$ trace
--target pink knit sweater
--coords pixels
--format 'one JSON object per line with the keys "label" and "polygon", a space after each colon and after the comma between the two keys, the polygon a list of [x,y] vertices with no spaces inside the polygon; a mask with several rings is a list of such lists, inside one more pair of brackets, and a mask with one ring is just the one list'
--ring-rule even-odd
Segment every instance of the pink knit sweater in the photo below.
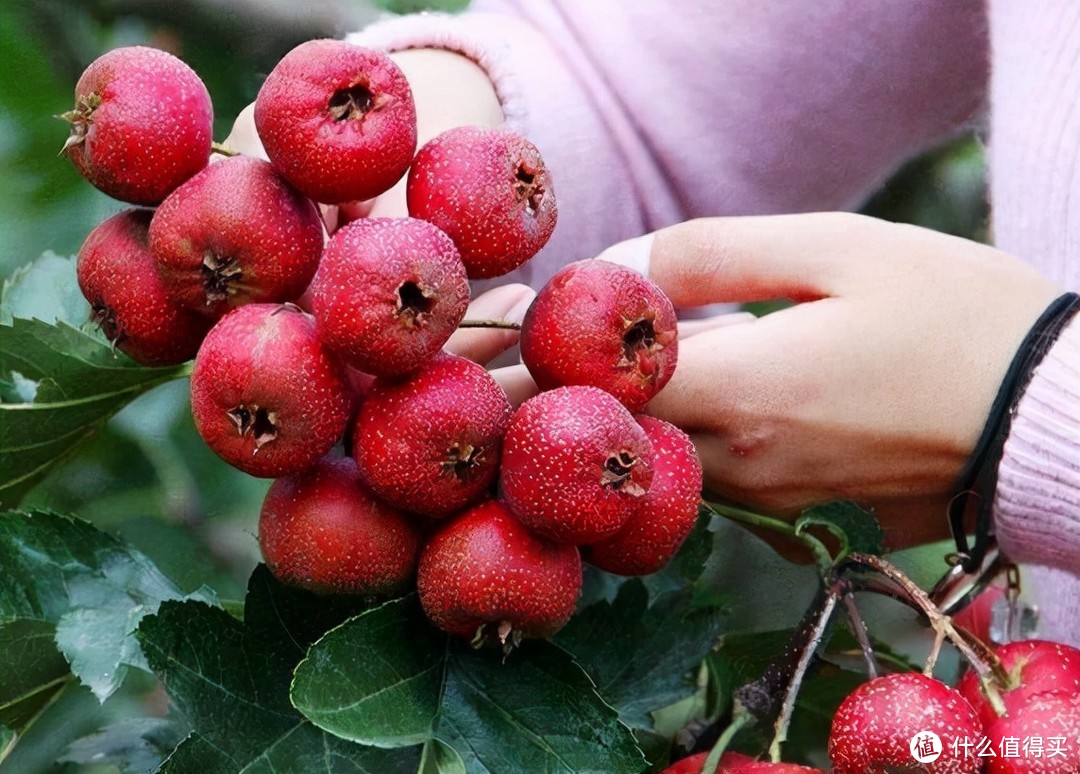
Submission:
{"label": "pink knit sweater", "polygon": [[[426,15],[381,21],[350,40],[390,50],[432,46],[461,52],[481,65],[492,79],[509,123],[524,131],[542,149],[558,186],[561,219],[552,240],[537,258],[506,280],[541,285],[561,264],[598,253],[612,243],[696,216],[795,212],[854,208],[902,162],[968,123],[984,104],[989,58],[992,191],[995,239],[1002,248],[1030,261],[1069,289],[1080,285],[1080,3],[1052,0],[1037,5],[993,0],[988,13],[981,0],[913,0],[885,3],[843,0],[826,3],[690,0],[671,5],[645,0],[474,0],[469,12],[458,16]],[[1021,403],[1000,469],[995,522],[1000,543],[1014,560],[1054,566],[1034,574],[1044,593],[1044,635],[1080,643],[1080,453],[1080,321],[1070,326],[1038,370]]]}

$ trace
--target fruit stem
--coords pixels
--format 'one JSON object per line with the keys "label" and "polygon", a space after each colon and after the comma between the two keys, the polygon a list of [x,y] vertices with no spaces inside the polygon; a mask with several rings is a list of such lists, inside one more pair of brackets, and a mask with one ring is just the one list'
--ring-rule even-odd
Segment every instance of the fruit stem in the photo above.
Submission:
{"label": "fruit stem", "polygon": [[502,320],[463,320],[459,323],[458,328],[482,328],[501,329],[519,331],[521,330],[521,324],[514,322]]}
{"label": "fruit stem", "polygon": [[739,731],[753,722],[754,718],[749,712],[744,711],[733,714],[732,720],[722,733],[708,755],[702,768],[702,774],[715,774],[721,757],[734,737]]}
{"label": "fruit stem", "polygon": [[[951,617],[941,612],[926,593],[897,567],[880,557],[868,554],[854,553],[840,560],[835,571],[841,576],[849,569],[868,568],[892,581],[903,593],[890,595],[902,600],[925,616],[934,630],[936,638],[948,639],[975,670],[986,692],[991,705],[1000,717],[1006,711],[997,686],[1008,685],[1008,676],[999,660],[988,648],[975,646],[953,626]],[[928,659],[927,667],[932,670],[937,653],[932,652],[933,661]],[[871,586],[867,586],[867,590],[876,590]]]}
{"label": "fruit stem", "polygon": [[228,157],[232,157],[242,155],[239,151],[234,151],[222,143],[216,142],[212,142],[211,146],[212,152]]}
{"label": "fruit stem", "polygon": [[702,506],[713,513],[739,523],[781,533],[800,541],[808,548],[823,578],[832,570],[834,561],[828,550],[822,542],[805,531],[797,530],[793,524],[730,505],[710,502],[702,500]]}
{"label": "fruit stem", "polygon": [[868,676],[872,679],[879,675],[876,655],[868,636],[868,628],[856,605],[853,593],[848,592],[843,594],[842,598],[847,616],[866,663]]}

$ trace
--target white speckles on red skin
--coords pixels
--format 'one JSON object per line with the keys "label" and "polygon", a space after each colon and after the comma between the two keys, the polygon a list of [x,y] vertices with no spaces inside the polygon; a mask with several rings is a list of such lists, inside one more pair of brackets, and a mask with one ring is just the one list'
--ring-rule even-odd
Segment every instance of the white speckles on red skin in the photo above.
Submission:
{"label": "white speckles on red skin", "polygon": [[91,231],[80,249],[77,264],[78,283],[105,335],[115,342],[116,347],[140,363],[151,365],[166,365],[184,362],[194,356],[212,321],[179,306],[170,298],[157,272],[147,244],[147,232],[152,212],[148,210],[130,209],[108,218]]}
{"label": "white speckles on red skin", "polygon": [[[501,480],[503,494],[511,510],[528,527],[548,539],[581,545],[609,539],[627,523],[639,498],[647,490],[653,479],[652,448],[647,436],[631,415],[614,397],[596,388],[576,386],[556,389],[536,396],[522,404],[514,414],[504,440]],[[634,459],[627,482],[619,487],[605,481],[604,470],[610,457],[627,451]]]}
{"label": "white speckles on red skin", "polygon": [[1060,643],[1041,640],[1023,640],[999,646],[994,651],[1013,682],[999,691],[1007,712],[1004,717],[998,718],[982,691],[977,676],[972,672],[965,673],[957,688],[976,709],[986,729],[986,734],[996,749],[1000,749],[1001,739],[1008,737],[1024,738],[1040,737],[1046,751],[1049,737],[1064,737],[1065,756],[1034,755],[988,760],[987,774],[1057,774],[1064,771],[1080,771],[1080,650]]}
{"label": "white speckles on red skin", "polygon": [[368,596],[384,596],[407,585],[413,576],[421,544],[420,531],[406,515],[376,500],[361,484],[355,462],[350,458],[325,457],[303,472],[277,479],[269,488],[262,507],[259,524],[259,545],[269,569],[282,582],[321,593],[354,594]]}
{"label": "white speckles on red skin", "polygon": [[[374,218],[357,220],[336,231],[326,247],[311,287],[312,308],[322,341],[351,366],[374,375],[388,377],[404,375],[415,370],[442,348],[465,314],[469,299],[469,287],[463,264],[451,240],[430,223],[412,218]],[[424,290],[427,307],[418,316],[402,310],[399,289],[406,282]]]}
{"label": "white speckles on red skin", "polygon": [[[622,266],[602,260],[583,260],[564,266],[538,293],[523,319],[520,343],[522,359],[539,387],[543,390],[565,385],[591,385],[610,392],[632,411],[640,411],[670,380],[677,363],[677,317],[672,303],[658,286],[642,274]],[[656,341],[652,347],[635,349],[633,357],[628,357],[623,337],[642,319],[651,324]]]}
{"label": "white speckles on red skin", "polygon": [[[407,201],[410,215],[430,221],[447,233],[457,246],[470,278],[475,279],[501,276],[523,264],[539,251],[549,239],[557,222],[557,206],[550,175],[536,147],[524,137],[510,130],[463,126],[446,131],[425,144],[417,154],[410,170],[407,185]],[[525,168],[532,179],[527,183],[518,178],[518,168]]]}
{"label": "white speckles on red skin", "polygon": [[[512,409],[504,391],[482,366],[457,356],[441,352],[410,378],[399,381],[379,379],[372,384],[363,400],[353,426],[352,449],[364,479],[377,495],[399,508],[437,518],[451,513],[480,498],[492,483],[498,470],[502,441]],[[472,448],[476,462],[457,476],[444,464],[455,445],[459,449]]]}
{"label": "white speckles on red skin", "polygon": [[[182,305],[215,318],[245,303],[289,302],[301,295],[315,274],[323,246],[323,227],[317,206],[294,189],[265,161],[253,157],[237,156],[212,164],[172,193],[156,211],[150,226],[150,245],[160,273],[174,299]],[[229,282],[227,297],[217,300],[208,297],[206,260],[209,253],[222,263],[233,263],[239,272]]]}
{"label": "white speckles on red skin", "polygon": [[961,695],[947,685],[918,673],[897,673],[875,678],[861,685],[842,702],[833,719],[828,748],[835,774],[885,774],[890,768],[919,765],[911,757],[910,741],[918,732],[931,731],[941,738],[945,750],[936,762],[922,765],[929,774],[977,774],[983,760],[974,755],[965,756],[963,746],[958,747],[959,756],[953,753],[953,741],[976,744],[982,735],[982,726],[974,709]]}
{"label": "white speckles on red skin", "polygon": [[[1064,644],[1041,640],[1022,640],[997,647],[994,651],[1016,684],[999,691],[1008,711],[1022,707],[1033,697],[1043,693],[1060,692],[1080,695],[1080,651]],[[977,676],[974,672],[968,672],[961,679],[956,688],[976,708],[984,724],[988,725],[998,718],[982,692]]]}
{"label": "white speckles on red skin", "polygon": [[[317,341],[313,318],[297,309],[274,304],[252,304],[238,308],[223,317],[207,335],[197,355],[191,379],[192,412],[196,427],[207,445],[228,463],[256,477],[278,477],[303,470],[329,451],[341,437],[348,422],[352,399],[341,364]],[[257,406],[274,413],[277,433],[275,440],[258,447],[252,434],[240,435],[228,412],[239,406]]]}
{"label": "white speckles on red skin", "polygon": [[[255,126],[271,163],[291,182],[313,200],[329,204],[374,198],[389,189],[404,175],[416,151],[416,117],[411,90],[403,73],[385,53],[359,47],[337,40],[322,39],[304,42],[285,55],[271,71],[257,95],[254,110]],[[371,93],[372,108],[360,117],[338,119],[329,106],[335,94],[361,84]]]}
{"label": "white speckles on red skin", "polygon": [[76,112],[92,97],[101,101],[87,119],[74,116],[73,131],[85,131],[82,141],[66,146],[65,153],[79,171],[92,184],[114,198],[136,204],[153,205],[162,201],[172,190],[207,165],[211,150],[213,114],[210,96],[199,76],[182,61],[165,51],[141,46],[115,48],[93,61],[81,75],[75,87]]}
{"label": "white speckles on red skin", "polygon": [[433,623],[448,632],[472,640],[481,625],[508,622],[526,638],[549,638],[565,625],[574,611],[582,583],[581,559],[577,547],[552,543],[529,533],[500,502],[487,501],[457,516],[432,536],[422,550],[417,577],[419,598],[426,613]]}
{"label": "white speckles on red skin", "polygon": [[652,446],[654,475],[648,491],[641,497],[624,527],[612,538],[583,548],[583,555],[586,561],[603,570],[622,575],[646,575],[658,571],[670,561],[691,531],[697,519],[702,487],[702,466],[692,443],[687,435],[670,423],[642,414],[636,419],[646,433]]}

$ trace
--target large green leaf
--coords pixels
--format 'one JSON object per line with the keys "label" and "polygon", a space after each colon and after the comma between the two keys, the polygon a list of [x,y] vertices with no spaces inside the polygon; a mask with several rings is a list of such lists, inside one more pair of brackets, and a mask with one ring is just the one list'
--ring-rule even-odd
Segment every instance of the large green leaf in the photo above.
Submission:
{"label": "large green leaf", "polygon": [[290,705],[288,691],[293,669],[314,636],[363,608],[354,600],[329,600],[305,592],[284,588],[261,566],[251,576],[242,622],[220,609],[196,602],[168,602],[139,626],[138,637],[151,667],[165,685],[173,703],[195,729],[164,762],[162,770],[179,772],[292,771],[369,771],[376,772],[415,771],[420,759],[420,749],[390,751],[358,745],[326,734],[299,715]]}
{"label": "large green leaf", "polygon": [[119,352],[97,333],[86,330],[86,306],[75,282],[74,260],[46,253],[5,281],[0,289],[0,397],[0,504],[11,508],[58,461],[68,455],[125,405],[154,386],[186,374],[186,366],[146,368]]}
{"label": "large green leaf", "polygon": [[[536,771],[637,771],[646,765],[629,729],[598,694],[592,681],[564,650],[546,641],[527,642],[506,657],[494,649],[473,650],[465,643],[437,632],[427,623],[415,597],[405,597],[355,617],[329,633],[310,648],[308,656],[297,668],[291,696],[295,706],[315,723],[344,738],[390,747],[435,739],[452,747],[468,772]],[[454,771],[457,761],[429,747],[428,764]]]}
{"label": "large green leaf", "polygon": [[815,526],[823,527],[841,542],[838,557],[853,552],[880,554],[884,552],[884,531],[872,511],[865,510],[854,503],[846,501],[836,501],[810,507],[804,510],[795,523],[796,532],[801,532]]}
{"label": "large green leaf", "polygon": [[102,701],[116,690],[131,666],[146,667],[133,633],[142,617],[156,610],[162,600],[183,598],[183,594],[143,555],[86,522],[44,511],[0,513],[0,603],[0,676],[0,711],[12,711],[23,702],[44,697],[63,678],[56,648],[62,653],[72,671]]}
{"label": "large green leaf", "polygon": [[649,713],[682,699],[694,690],[693,672],[720,636],[724,613],[716,609],[693,609],[690,590],[664,593],[650,601],[645,585],[636,579],[623,584],[614,602],[600,601],[577,613],[557,637],[558,644],[571,652],[596,683],[598,692],[617,709],[623,721],[635,729],[651,729]]}

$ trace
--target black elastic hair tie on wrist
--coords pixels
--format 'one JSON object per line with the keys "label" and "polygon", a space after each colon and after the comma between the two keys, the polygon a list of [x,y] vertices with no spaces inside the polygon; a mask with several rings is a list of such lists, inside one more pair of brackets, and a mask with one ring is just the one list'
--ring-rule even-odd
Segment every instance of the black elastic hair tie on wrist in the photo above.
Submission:
{"label": "black elastic hair tie on wrist", "polygon": [[[997,486],[998,470],[1017,405],[1031,379],[1034,372],[1069,321],[1080,311],[1080,295],[1070,292],[1060,296],[1052,302],[1038,319],[1025,337],[1012,361],[991,407],[988,419],[972,454],[959,477],[956,492],[948,507],[949,526],[957,549],[955,559],[967,574],[976,571],[981,565],[992,538],[992,505]],[[970,546],[965,529],[965,519],[973,497],[975,518],[974,543]]]}

